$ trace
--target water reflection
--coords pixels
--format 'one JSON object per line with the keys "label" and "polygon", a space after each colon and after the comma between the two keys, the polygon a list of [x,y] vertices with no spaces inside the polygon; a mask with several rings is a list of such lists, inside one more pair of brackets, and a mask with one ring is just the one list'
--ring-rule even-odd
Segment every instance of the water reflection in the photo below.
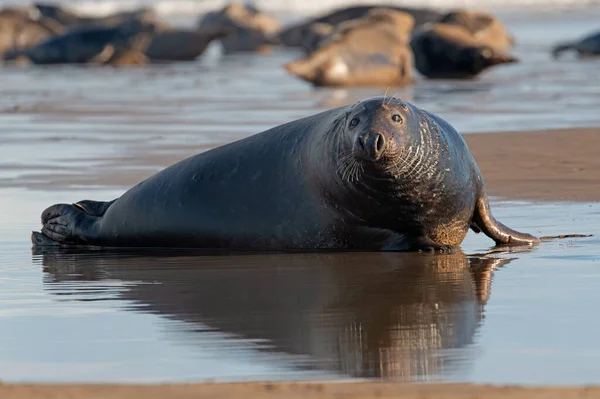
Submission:
{"label": "water reflection", "polygon": [[[121,253],[67,252],[34,253],[34,260],[43,264],[45,289],[54,294],[72,293],[73,300],[86,300],[86,282],[119,281],[127,283],[119,298],[129,304],[128,310],[147,312],[186,322],[185,340],[193,343],[194,336],[220,331],[247,342],[262,342],[259,351],[294,355],[293,368],[325,370],[357,378],[393,378],[403,380],[441,380],[465,373],[473,354],[473,340],[482,319],[484,306],[489,297],[492,271],[511,259],[483,256],[382,253],[252,254],[196,256],[189,253]],[[170,339],[179,339],[182,334],[169,334]],[[97,288],[92,296],[98,300]],[[227,350],[237,350],[233,344]]]}

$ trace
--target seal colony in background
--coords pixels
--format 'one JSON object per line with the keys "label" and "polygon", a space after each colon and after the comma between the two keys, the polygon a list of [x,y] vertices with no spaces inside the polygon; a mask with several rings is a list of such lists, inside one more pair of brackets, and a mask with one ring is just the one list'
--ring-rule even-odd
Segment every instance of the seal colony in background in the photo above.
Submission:
{"label": "seal colony in background", "polygon": [[33,245],[116,247],[168,247],[219,250],[324,250],[425,251],[453,252],[461,244],[470,228],[477,232],[483,232],[500,245],[531,245],[539,242],[538,238],[511,229],[496,221],[490,211],[481,173],[460,134],[446,121],[405,101],[394,98],[377,97],[294,121],[232,143],[198,154],[168,167],[135,186],[114,201],[106,202],[85,200],[72,204],[57,204],[46,209],[42,215],[42,231],[32,233]]}
{"label": "seal colony in background", "polygon": [[[284,26],[274,17],[252,5],[232,2],[221,8],[200,15],[194,28],[174,28],[148,8],[117,13],[103,17],[85,16],[57,5],[35,3],[29,7],[6,7],[0,11],[0,52],[4,61],[22,64],[46,64],[67,63],[122,66],[194,60],[201,56],[212,42],[220,41],[225,55],[239,53],[269,54],[274,47],[303,49],[303,56],[282,66],[293,76],[317,86],[369,86],[386,85],[405,86],[414,82],[413,68],[426,79],[473,79],[493,67],[519,62],[510,52],[517,41],[496,17],[486,12],[466,9],[457,9],[443,12],[427,8],[393,6],[389,4],[356,5],[338,9],[290,26]],[[567,50],[575,50],[582,58],[600,54],[600,35],[595,34],[578,41],[557,45],[551,51],[556,56]]]}

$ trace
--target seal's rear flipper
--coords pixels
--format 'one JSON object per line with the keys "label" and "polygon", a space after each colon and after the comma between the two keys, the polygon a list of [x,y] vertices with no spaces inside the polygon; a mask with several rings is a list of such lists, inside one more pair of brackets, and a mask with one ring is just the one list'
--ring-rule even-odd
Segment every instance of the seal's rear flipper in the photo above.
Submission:
{"label": "seal's rear flipper", "polygon": [[483,193],[482,193],[476,205],[473,218],[474,223],[482,232],[495,241],[497,245],[535,245],[540,243],[539,239],[529,234],[516,231],[506,226],[495,219],[490,210],[487,196]]}
{"label": "seal's rear flipper", "polygon": [[563,43],[555,46],[552,50],[552,55],[554,58],[558,58],[562,52],[570,50],[572,48],[572,44],[570,43]]}
{"label": "seal's rear flipper", "polygon": [[88,214],[93,216],[102,217],[107,210],[116,200],[111,201],[107,202],[88,200],[84,200],[74,203],[73,205],[79,208]]}

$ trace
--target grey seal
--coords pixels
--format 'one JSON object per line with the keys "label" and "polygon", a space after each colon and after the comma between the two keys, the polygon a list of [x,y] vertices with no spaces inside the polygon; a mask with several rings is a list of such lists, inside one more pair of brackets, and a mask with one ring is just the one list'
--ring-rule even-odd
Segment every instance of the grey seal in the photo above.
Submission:
{"label": "grey seal", "polygon": [[127,57],[121,57],[125,54],[133,52],[143,52],[151,40],[156,30],[154,23],[140,20],[129,20],[118,26],[92,26],[72,29],[61,35],[54,36],[36,46],[23,50],[8,52],[4,55],[7,61],[24,58],[35,64],[64,64],[68,63],[81,64],[87,63],[110,64],[113,60],[120,59],[119,64]]}
{"label": "grey seal", "polygon": [[414,56],[416,69],[424,76],[431,79],[469,79],[477,76],[493,66],[518,62],[518,59],[505,52],[485,44],[480,41],[466,28],[454,24],[436,23],[422,27],[414,32],[410,42]]}
{"label": "grey seal", "polygon": [[554,58],[558,58],[564,51],[575,51],[578,55],[579,58],[586,58],[600,56],[600,32],[596,32],[576,41],[557,44],[552,50],[552,54]]}
{"label": "grey seal", "polygon": [[412,82],[412,70],[413,58],[409,43],[410,33],[414,25],[414,20],[411,15],[403,12],[386,9],[373,9],[365,17],[340,24],[329,38],[325,39],[314,52],[302,59],[285,64],[284,68],[292,74],[318,86],[405,85]]}
{"label": "grey seal", "polygon": [[108,202],[86,200],[71,204],[55,204],[42,212],[42,231],[31,234],[34,245],[94,246],[99,247],[170,247],[218,250],[254,250],[305,251],[328,250],[402,251],[410,250],[452,252],[461,244],[469,229],[484,233],[498,244],[513,245],[531,245],[539,242],[538,238],[511,229],[496,220],[491,214],[481,174],[462,137],[450,124],[438,117],[400,99],[376,97],[291,122],[235,142],[192,156],[161,171],[135,186],[118,198]]}

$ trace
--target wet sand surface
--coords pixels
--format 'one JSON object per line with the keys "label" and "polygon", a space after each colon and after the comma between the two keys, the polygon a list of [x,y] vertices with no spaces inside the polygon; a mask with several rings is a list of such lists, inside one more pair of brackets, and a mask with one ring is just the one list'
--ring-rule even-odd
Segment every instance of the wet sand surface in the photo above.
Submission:
{"label": "wet sand surface", "polygon": [[[517,15],[506,21],[519,39],[516,53],[527,61],[513,67],[499,68],[472,82],[418,81],[414,87],[387,91],[441,115],[458,128],[466,139],[484,175],[495,215],[508,226],[539,235],[583,233],[594,237],[550,241],[530,250],[496,251],[487,237],[470,233],[457,255],[397,254],[240,254],[233,256],[201,256],[178,252],[32,252],[29,231],[39,229],[39,213],[50,204],[84,199],[111,200],[136,183],[177,160],[288,121],[384,92],[386,88],[346,90],[315,89],[286,75],[280,65],[298,54],[278,52],[270,56],[205,57],[198,63],[118,70],[107,68],[4,68],[0,77],[0,295],[0,379],[6,382],[68,383],[85,382],[137,383],[280,380],[376,380],[543,385],[600,384],[597,307],[599,287],[600,219],[597,150],[600,138],[599,91],[596,61],[548,61],[547,44],[563,35],[576,36],[596,27],[598,10],[581,13],[551,14],[530,22]],[[0,397],[32,398],[63,394],[75,397],[131,397],[169,394],[229,396],[263,394],[263,386],[166,387],[150,391],[128,388],[73,387],[71,391],[6,385],[0,388]],[[348,386],[335,384],[313,391],[293,385],[268,391],[290,396],[330,395],[393,395],[397,388],[417,397],[448,395],[465,388],[472,396],[510,393],[516,397],[549,397],[548,391],[494,390],[488,387],[388,386]],[[576,389],[552,393],[563,397],[598,393]]]}
{"label": "wet sand surface", "polygon": [[6,399],[42,399],[59,397],[65,398],[102,399],[127,399],[141,397],[150,399],[159,398],[234,398],[241,397],[250,399],[261,398],[307,398],[311,399],[332,398],[390,398],[421,399],[453,399],[479,397],[494,399],[506,398],[519,399],[542,398],[546,399],[595,398],[600,397],[600,388],[539,388],[503,387],[468,385],[407,385],[387,383],[365,383],[331,384],[314,383],[304,384],[293,383],[273,384],[247,383],[245,384],[213,384],[154,386],[71,386],[67,387],[45,386],[0,386],[0,395]]}

